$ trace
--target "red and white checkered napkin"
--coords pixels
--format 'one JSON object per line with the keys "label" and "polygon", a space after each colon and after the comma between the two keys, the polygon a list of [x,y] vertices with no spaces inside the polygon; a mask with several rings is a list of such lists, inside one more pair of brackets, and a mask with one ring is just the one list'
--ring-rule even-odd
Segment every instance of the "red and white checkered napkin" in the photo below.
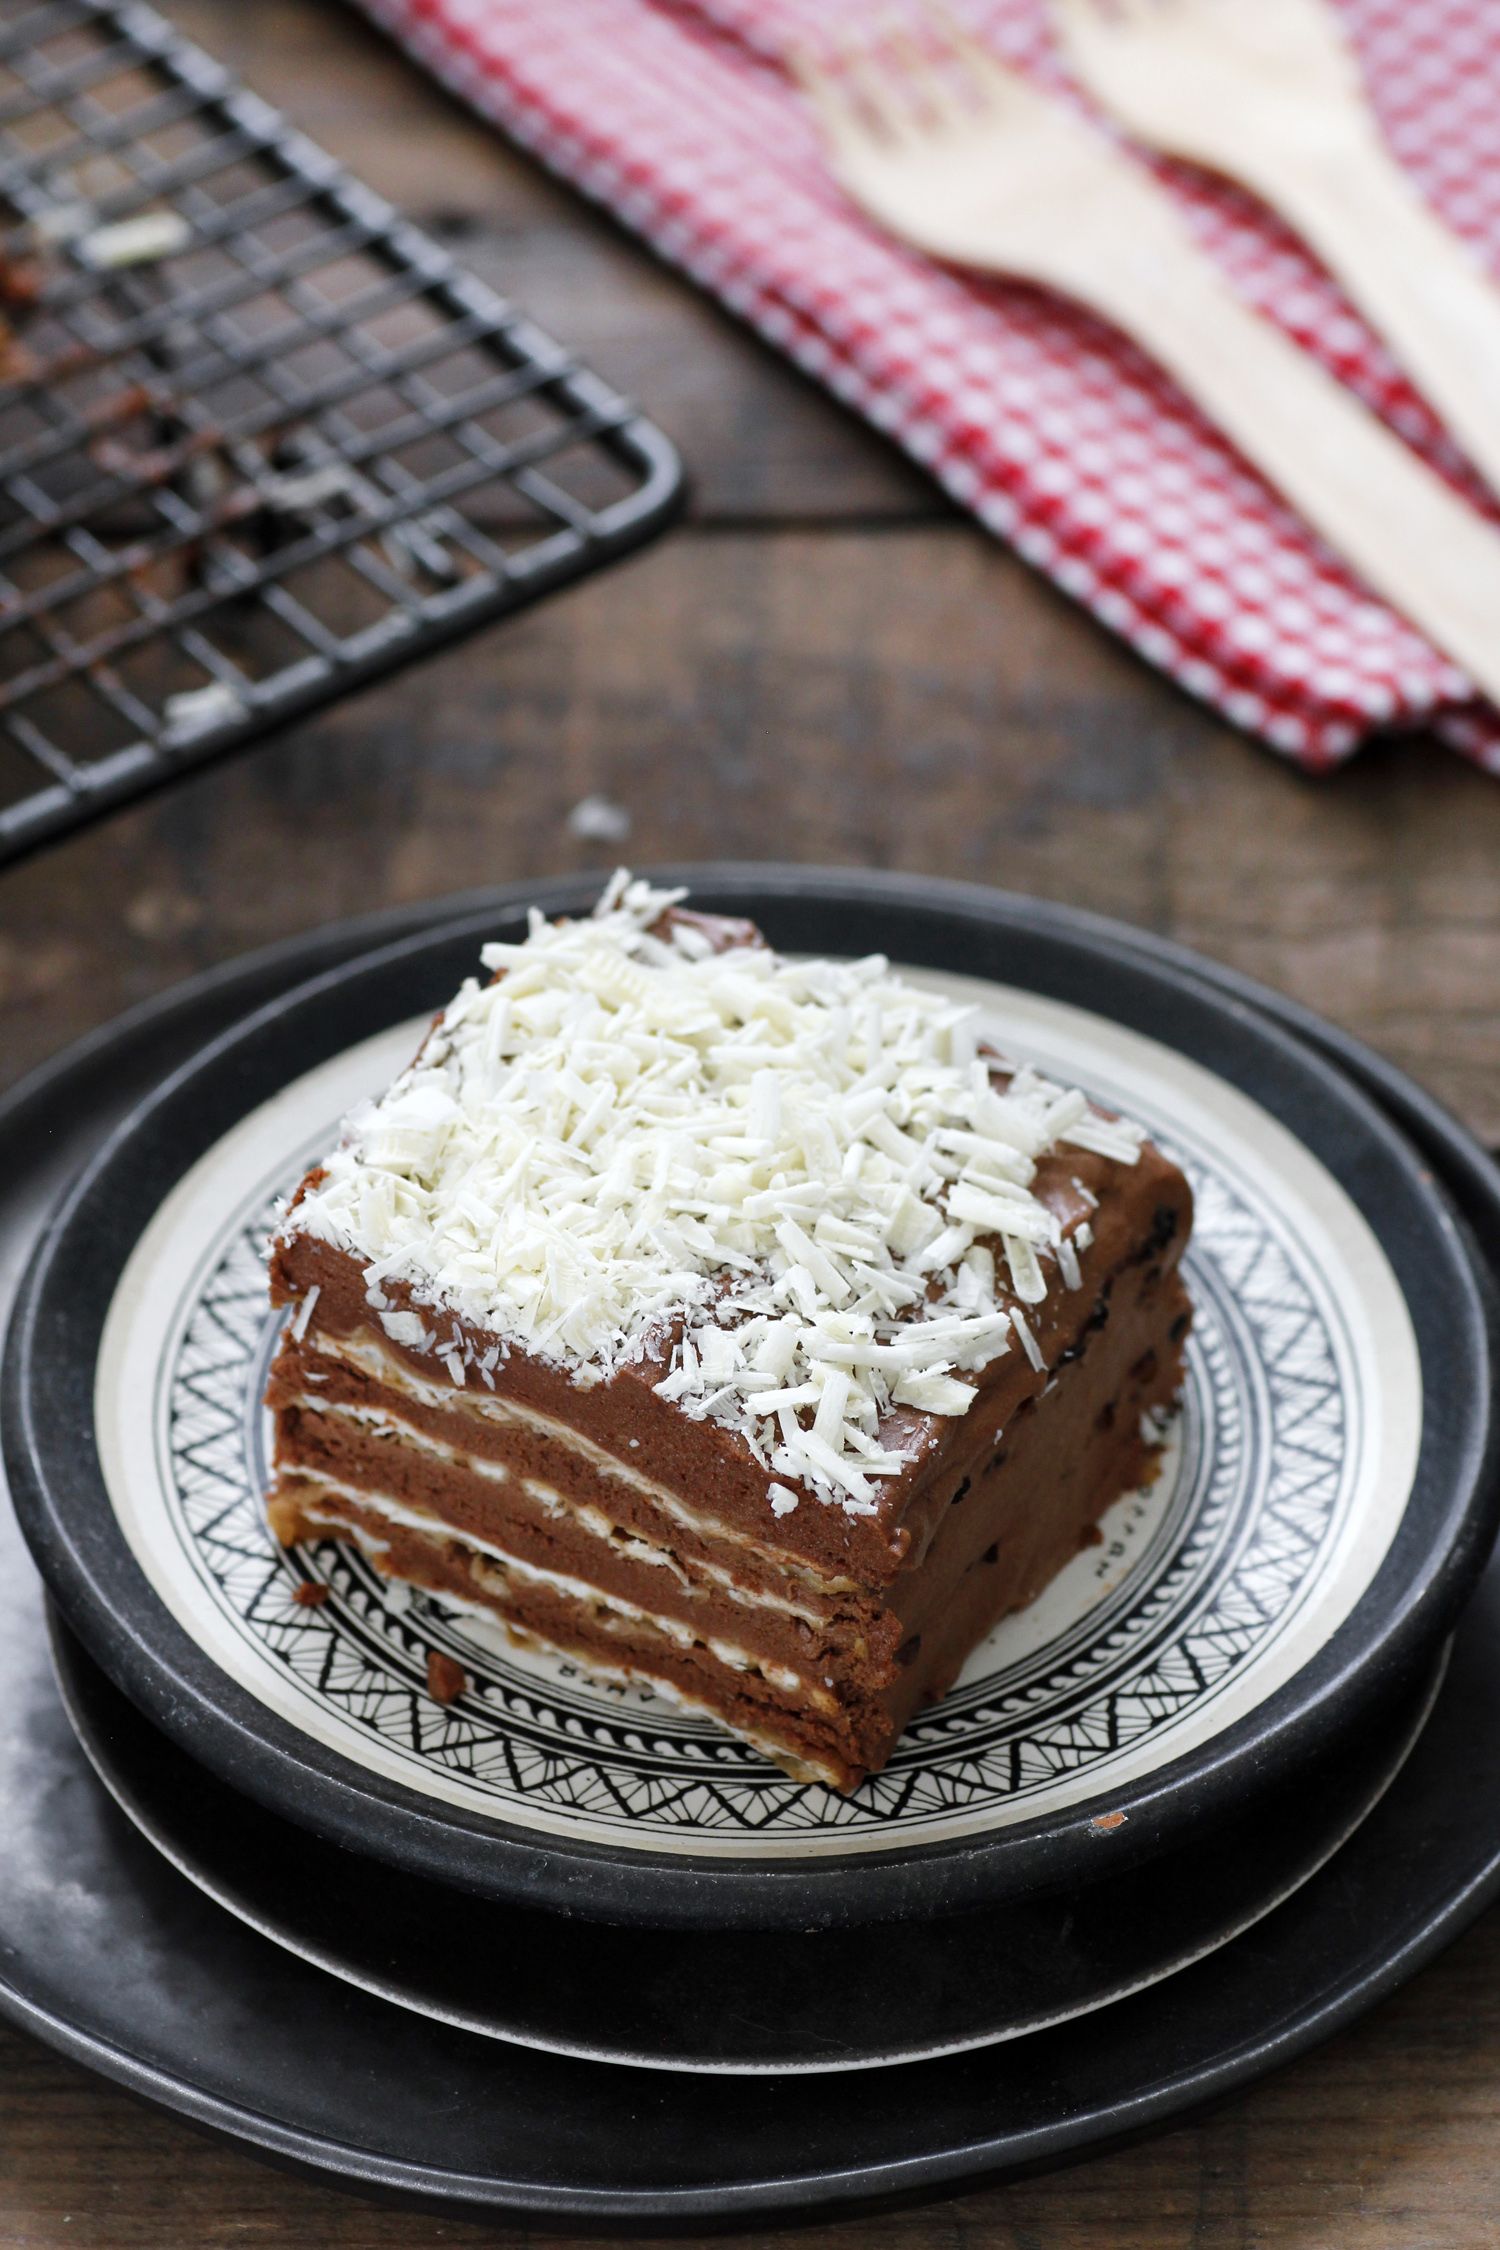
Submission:
{"label": "red and white checkered napkin", "polygon": [[[1500,711],[1474,700],[1458,668],[1356,583],[1139,352],[1084,313],[1021,288],[944,269],[889,239],[852,209],[824,169],[813,128],[779,60],[796,40],[869,17],[866,0],[364,0],[368,10],[465,98],[611,210],[911,453],[981,520],[1183,686],[1309,768],[1328,768],[1375,728],[1433,723],[1450,742],[1500,774]],[[1346,0],[1346,13],[1392,148],[1434,204],[1500,271],[1500,4],[1495,0]],[[1237,191],[1165,164],[1160,168],[1199,238],[1245,296],[1342,377],[1409,442],[1476,496],[1481,490],[1388,353],[1287,231]],[[1059,81],[1043,0],[968,0],[967,19],[1028,73]]]}

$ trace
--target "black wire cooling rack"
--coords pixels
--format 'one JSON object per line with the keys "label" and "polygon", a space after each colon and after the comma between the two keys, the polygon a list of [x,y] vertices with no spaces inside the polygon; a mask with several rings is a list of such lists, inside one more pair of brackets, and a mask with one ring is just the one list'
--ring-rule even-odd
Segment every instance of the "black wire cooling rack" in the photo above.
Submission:
{"label": "black wire cooling rack", "polygon": [[670,513],[683,481],[676,452],[654,426],[148,8],[99,0],[0,0],[0,861],[579,574],[645,536]]}

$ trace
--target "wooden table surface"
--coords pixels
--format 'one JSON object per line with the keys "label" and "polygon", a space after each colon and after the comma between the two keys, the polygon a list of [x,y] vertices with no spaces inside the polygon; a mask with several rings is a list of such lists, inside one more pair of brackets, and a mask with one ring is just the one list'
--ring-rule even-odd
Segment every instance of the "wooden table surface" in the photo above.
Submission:
{"label": "wooden table surface", "polygon": [[[1167,933],[1321,1008],[1413,1071],[1494,1143],[1500,1138],[1500,786],[1421,737],[1375,747],[1335,780],[1309,782],[1169,688],[953,510],[920,475],[604,221],[471,121],[351,15],[314,0],[175,0],[169,13],[644,405],[683,445],[696,479],[688,520],[645,554],[6,874],[0,882],[0,1018],[7,1080],[131,1003],[264,941],[383,905],[582,866],[715,856],[903,867],[1071,901]],[[1444,2250],[1500,2240],[1500,1915],[1491,1912],[1456,1948],[1355,2029],[1212,2116],[1083,2167],[929,2208],[781,2236],[838,2250]],[[311,2250],[526,2241],[528,2234],[387,2211],[278,2173],[137,2103],[23,2037],[0,2031],[0,2247],[11,2250],[175,2250],[266,2242]],[[593,847],[569,834],[569,809],[597,792],[629,813],[627,843]]]}

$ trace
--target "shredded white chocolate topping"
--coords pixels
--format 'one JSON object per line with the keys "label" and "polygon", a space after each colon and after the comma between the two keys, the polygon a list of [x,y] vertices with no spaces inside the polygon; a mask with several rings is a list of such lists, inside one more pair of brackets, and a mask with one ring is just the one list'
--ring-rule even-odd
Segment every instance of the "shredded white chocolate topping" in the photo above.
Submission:
{"label": "shredded white chocolate topping", "polygon": [[497,1340],[483,1353],[442,1345],[450,1378],[487,1380],[512,1345],[592,1383],[674,1338],[658,1394],[739,1431],[767,1472],[770,1508],[788,1514],[800,1487],[857,1515],[873,1512],[878,1483],[904,1466],[880,1433],[891,1405],[960,1416],[975,1398],[971,1375],[1018,1340],[1035,1351],[1018,1305],[1040,1303],[1054,1279],[1077,1286],[1078,1262],[1052,1211],[1030,1191],[1038,1155],[1062,1141],[1133,1163],[1144,1135],[1023,1065],[1002,1092],[976,1046],[977,1013],[901,979],[884,959],[792,961],[755,946],[718,951],[690,920],[656,926],[681,896],[619,874],[591,919],[553,924],[534,911],[525,940],[482,949],[494,982],[466,981],[410,1067],[380,1100],[355,1111],[321,1181],[284,1220],[360,1258],[369,1296],[392,1340],[432,1352],[439,1346],[421,1311],[391,1305],[382,1284],[400,1280],[418,1307],[447,1309]]}

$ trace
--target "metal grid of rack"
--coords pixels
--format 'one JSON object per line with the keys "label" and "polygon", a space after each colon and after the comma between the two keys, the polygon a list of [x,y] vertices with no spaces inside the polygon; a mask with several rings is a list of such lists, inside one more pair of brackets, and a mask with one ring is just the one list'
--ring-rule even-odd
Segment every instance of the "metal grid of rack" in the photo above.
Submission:
{"label": "metal grid of rack", "polygon": [[146,7],[101,0],[0,0],[0,862],[582,572],[647,535],[669,515],[682,485],[677,454],[650,422]]}

